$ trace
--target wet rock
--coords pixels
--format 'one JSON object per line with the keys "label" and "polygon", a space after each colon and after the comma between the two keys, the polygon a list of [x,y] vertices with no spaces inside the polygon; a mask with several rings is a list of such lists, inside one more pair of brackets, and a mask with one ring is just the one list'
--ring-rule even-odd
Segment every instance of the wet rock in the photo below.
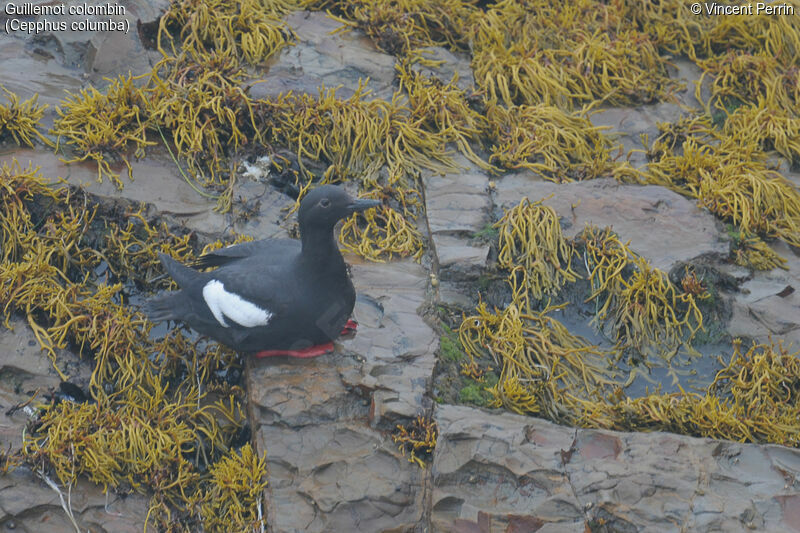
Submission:
{"label": "wet rock", "polygon": [[435,531],[480,531],[509,530],[523,518],[527,524],[546,524],[530,531],[584,531],[583,526],[602,521],[610,531],[783,531],[797,524],[797,512],[791,508],[800,487],[796,477],[800,472],[800,451],[773,445],[749,445],[657,433],[630,433],[566,428],[533,418],[446,405],[434,410],[440,431],[432,473],[432,524]]}
{"label": "wet rock", "polygon": [[446,235],[434,235],[434,244],[436,248],[441,277],[460,279],[473,279],[478,277],[487,264],[490,247],[486,245],[475,246],[467,243],[462,239]]}
{"label": "wet rock", "polygon": [[[647,158],[644,152],[648,147],[642,144],[642,135],[646,135],[650,143],[659,136],[658,122],[674,122],[696,110],[702,109],[703,105],[695,96],[696,85],[701,78],[702,70],[691,60],[679,58],[673,61],[673,68],[670,68],[670,77],[683,83],[683,88],[677,89],[673,92],[672,97],[658,103],[633,107],[607,107],[599,109],[591,114],[589,118],[594,126],[603,126],[609,128],[605,133],[621,142],[623,149],[623,153],[635,168],[641,168],[647,165]],[[710,78],[705,77],[701,89],[701,98],[706,102],[710,97]]]}
{"label": "wet rock", "polygon": [[320,87],[335,88],[342,84],[336,95],[347,99],[358,88],[359,80],[369,81],[368,88],[373,91],[373,96],[389,100],[393,92],[395,58],[376,49],[369,39],[359,30],[330,34],[343,25],[321,12],[296,12],[287,17],[287,22],[297,35],[295,45],[284,48],[270,64],[268,72],[264,73],[264,78],[253,84],[249,94],[260,99],[291,91],[317,96]]}
{"label": "wet rock", "polygon": [[440,430],[432,468],[432,498],[431,521],[434,531],[450,532],[469,531],[467,524],[486,525],[474,531],[495,531],[514,530],[512,524],[551,523],[561,528],[552,531],[573,531],[583,527],[584,514],[580,503],[571,489],[561,461],[561,450],[569,450],[575,431],[530,418],[498,412],[491,413],[464,406],[441,405],[436,407],[434,416]]}
{"label": "wet rock", "polygon": [[782,175],[793,185],[796,190],[800,191],[800,172],[790,171],[792,170],[788,170],[783,172],[782,171]]}
{"label": "wet rock", "polygon": [[126,11],[126,15],[131,16],[143,24],[148,24],[156,22],[167,10],[171,4],[171,0],[130,0],[125,3]]}
{"label": "wet rock", "polygon": [[49,390],[56,389],[61,379],[52,367],[50,360],[41,350],[38,342],[26,323],[20,319],[11,319],[11,330],[0,324],[0,353],[3,357],[0,361],[0,442],[2,446],[17,449],[21,447],[23,430],[29,419],[28,411],[23,408],[18,410],[13,408],[27,402],[34,394],[41,400],[45,400]]}
{"label": "wet rock", "polygon": [[[10,329],[0,324],[0,445],[5,448],[20,449],[24,430],[34,412],[30,407],[21,407],[35,397],[33,404],[49,402],[51,393],[58,390],[62,380],[55,370],[49,357],[41,348],[32,331],[25,320],[13,316],[9,321]],[[91,363],[66,350],[58,350],[59,369],[66,374],[72,383],[78,387],[84,387],[88,384],[92,369]]]}
{"label": "wet rock", "polygon": [[149,73],[162,57],[160,53],[154,50],[146,50],[141,42],[139,33],[137,29],[138,17],[132,13],[126,16],[129,32],[116,31],[99,32],[92,38],[90,52],[87,58],[86,70],[90,75],[91,82],[96,86],[102,87],[104,83],[103,78],[112,78],[122,75],[140,75]]}
{"label": "wet rock", "polygon": [[234,191],[234,201],[232,211],[233,227],[236,232],[252,236],[257,239],[272,238],[288,238],[287,228],[295,224],[296,216],[288,212],[294,204],[294,200],[287,195],[283,194],[267,183],[245,179],[236,183]]}
{"label": "wet rock", "polygon": [[688,58],[672,58],[669,69],[671,78],[676,79],[685,84],[684,88],[676,90],[673,95],[678,99],[678,103],[691,109],[702,109],[704,106],[703,102],[708,102],[711,96],[710,86],[712,78],[708,76],[703,77],[700,89],[700,102],[696,97],[697,84],[700,82],[703,71],[698,65]]}
{"label": "wet rock", "polygon": [[677,262],[686,261],[704,254],[728,254],[728,244],[724,232],[720,231],[716,219],[708,212],[700,209],[691,201],[663,187],[657,186],[622,185],[611,179],[600,179],[564,184],[556,184],[538,179],[530,171],[507,176],[497,182],[497,205],[506,210],[518,204],[521,198],[527,197],[533,202],[545,198],[544,204],[553,207],[562,218],[562,226],[565,237],[572,237],[582,231],[586,224],[594,224],[600,227],[611,226],[623,242],[630,240],[631,249],[649,260],[655,266],[667,271]]}

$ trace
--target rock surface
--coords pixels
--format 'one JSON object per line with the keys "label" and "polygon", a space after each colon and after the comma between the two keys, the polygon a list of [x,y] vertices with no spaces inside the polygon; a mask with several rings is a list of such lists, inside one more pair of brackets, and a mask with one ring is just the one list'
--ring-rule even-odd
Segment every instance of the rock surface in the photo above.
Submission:
{"label": "rock surface", "polygon": [[714,217],[706,211],[698,208],[694,202],[663,187],[651,185],[646,186],[618,184],[614,179],[602,179],[562,184],[557,184],[542,180],[530,171],[506,176],[497,182],[496,204],[503,209],[514,207],[526,196],[531,202],[544,200],[544,204],[554,208],[561,217],[565,237],[573,237],[582,231],[587,223],[602,227],[611,226],[623,242],[631,241],[630,246],[634,252],[648,259],[653,265],[667,271],[678,261],[687,261],[704,254],[728,255],[727,237]]}
{"label": "rock surface", "polygon": [[349,98],[356,90],[361,79],[365,84],[368,80],[373,97],[390,100],[393,92],[395,58],[376,49],[370,40],[359,31],[331,33],[341,29],[342,24],[328,17],[323,12],[297,12],[287,16],[287,22],[297,35],[297,40],[293,45],[285,48],[273,58],[267,71],[263,73],[263,79],[253,84],[250,94],[255,97],[273,96],[290,91],[317,96],[321,87],[332,89],[342,86],[337,92],[338,98]]}
{"label": "rock surface", "polygon": [[440,431],[432,469],[432,531],[452,532],[491,531],[585,531],[589,525],[606,527],[598,531],[800,531],[800,523],[795,506],[800,500],[800,451],[779,446],[747,445],[659,433],[631,433],[567,428],[537,419],[505,413],[489,412],[461,406],[438,406],[434,412]]}

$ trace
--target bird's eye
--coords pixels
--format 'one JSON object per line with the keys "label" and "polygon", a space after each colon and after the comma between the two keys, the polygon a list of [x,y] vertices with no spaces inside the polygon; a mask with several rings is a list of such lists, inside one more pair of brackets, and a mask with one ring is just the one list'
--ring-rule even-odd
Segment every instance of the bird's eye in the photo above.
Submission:
{"label": "bird's eye", "polygon": [[331,203],[329,199],[328,198],[324,198],[319,201],[319,205],[324,208],[328,208],[329,207]]}

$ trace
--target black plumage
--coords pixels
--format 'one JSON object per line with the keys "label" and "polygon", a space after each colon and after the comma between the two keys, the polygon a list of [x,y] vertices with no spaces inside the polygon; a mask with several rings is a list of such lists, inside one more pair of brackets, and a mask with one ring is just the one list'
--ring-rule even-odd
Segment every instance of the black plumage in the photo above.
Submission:
{"label": "black plumage", "polygon": [[338,337],[351,315],[355,301],[355,292],[334,236],[334,227],[339,220],[359,211],[380,205],[377,200],[353,199],[339,186],[325,185],[313,189],[301,202],[298,214],[300,241],[288,239],[270,239],[244,243],[205,254],[192,264],[196,268],[219,267],[213,271],[201,272],[181,264],[164,254],[159,256],[167,272],[181,289],[156,298],[147,303],[145,311],[153,321],[181,320],[200,333],[205,334],[238,351],[253,352],[268,350],[301,350],[329,342]]}

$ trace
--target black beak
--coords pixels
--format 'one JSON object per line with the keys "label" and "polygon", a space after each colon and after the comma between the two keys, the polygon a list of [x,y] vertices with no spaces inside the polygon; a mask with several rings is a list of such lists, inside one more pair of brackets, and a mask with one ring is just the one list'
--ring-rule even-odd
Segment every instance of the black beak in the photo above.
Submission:
{"label": "black beak", "polygon": [[370,208],[377,207],[383,203],[379,200],[365,199],[355,199],[347,206],[350,211],[354,212],[358,212],[366,210]]}

